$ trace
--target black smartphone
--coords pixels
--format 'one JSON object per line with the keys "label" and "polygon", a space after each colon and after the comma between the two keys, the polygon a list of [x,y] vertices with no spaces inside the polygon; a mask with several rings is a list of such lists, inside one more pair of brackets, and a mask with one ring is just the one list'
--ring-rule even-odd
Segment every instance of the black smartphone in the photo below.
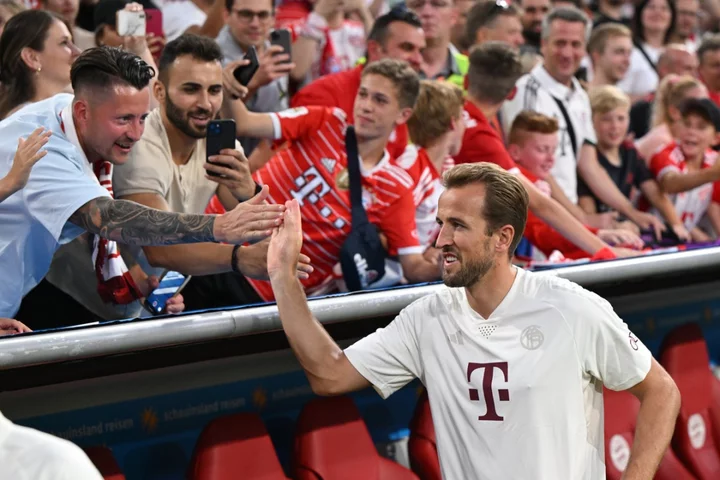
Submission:
{"label": "black smartphone", "polygon": [[[234,120],[230,119],[222,119],[220,120],[214,120],[208,123],[206,142],[206,162],[213,164],[209,161],[209,157],[219,154],[222,149],[235,149],[236,141],[236,124]],[[215,172],[208,171],[208,174],[214,176],[223,176]]]}
{"label": "black smartphone", "polygon": [[[288,54],[291,58],[291,35],[289,29],[276,29],[271,32],[270,37],[270,41],[272,45],[280,45],[283,49],[283,53]],[[287,63],[291,62],[290,58]]]}
{"label": "black smartphone", "polygon": [[250,64],[239,66],[232,72],[235,78],[242,86],[247,86],[259,67],[259,62],[256,49],[254,46],[250,46],[243,59],[249,60]]}
{"label": "black smartphone", "polygon": [[186,277],[177,272],[166,270],[162,275],[160,281],[159,286],[149,294],[145,300],[145,308],[154,315],[165,313],[165,308],[168,300],[178,295],[183,290],[190,280],[191,276]]}

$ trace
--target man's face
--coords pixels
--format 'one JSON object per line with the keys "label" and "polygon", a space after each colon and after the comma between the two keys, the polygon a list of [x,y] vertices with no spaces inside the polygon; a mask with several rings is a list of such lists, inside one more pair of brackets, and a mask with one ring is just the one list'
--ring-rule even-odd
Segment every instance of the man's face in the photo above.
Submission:
{"label": "man's face", "polygon": [[74,25],[78,14],[80,1],[78,0],[47,0],[46,9],[57,14],[70,25]]}
{"label": "man's face", "polygon": [[465,37],[465,31],[468,12],[476,2],[476,0],[455,0],[455,5],[458,16],[454,26],[452,28],[452,43],[457,46],[463,44]]}
{"label": "man's face", "polygon": [[411,108],[402,108],[399,103],[397,89],[390,80],[383,76],[374,74],[367,74],[362,77],[361,84],[354,102],[354,123],[356,132],[359,138],[366,140],[385,138],[389,137],[396,125],[405,122],[412,112]]}
{"label": "man's face", "polygon": [[156,82],[156,96],[160,102],[163,115],[167,121],[187,136],[198,139],[206,136],[207,126],[210,121],[216,118],[221,107],[223,98],[222,79],[222,68],[219,62],[208,62],[196,59],[189,55],[184,55],[177,58],[169,68],[167,72],[167,85],[163,86],[161,82]]}
{"label": "man's face", "polygon": [[489,41],[498,41],[506,43],[517,49],[525,42],[522,32],[522,25],[520,19],[513,15],[499,15],[489,26],[479,29],[476,35],[476,44],[483,43]]}
{"label": "man's face", "polygon": [[451,29],[457,20],[458,12],[452,0],[409,0],[406,4],[409,9],[416,13],[421,20],[424,33],[428,44],[434,44],[444,39],[449,39],[451,34]]}
{"label": "man's face", "polygon": [[542,20],[547,15],[551,8],[550,0],[526,0],[522,1],[523,13],[521,19],[524,33],[539,40],[542,28]]}
{"label": "man's face", "polygon": [[593,115],[593,122],[599,145],[609,148],[617,148],[622,144],[626,137],[629,125],[629,107],[626,106],[617,108],[605,113],[598,113]]}
{"label": "man's face", "polygon": [[630,58],[633,47],[632,40],[628,37],[619,36],[608,38],[603,53],[593,53],[594,68],[603,72],[606,77],[610,80],[611,84],[616,84],[625,77],[630,65]]}
{"label": "man's face", "polygon": [[675,33],[683,39],[686,39],[695,33],[698,27],[698,20],[699,4],[698,0],[675,0],[676,14]]}
{"label": "man's face", "polygon": [[86,153],[90,161],[105,160],[117,165],[125,163],[133,145],[139,141],[144,131],[145,119],[148,115],[150,96],[149,88],[138,90],[131,86],[124,85],[113,87],[111,92],[88,93],[87,98],[78,99],[73,106],[74,117],[77,123],[78,131]]}
{"label": "man's face", "polygon": [[553,78],[562,84],[568,84],[579,67],[585,53],[586,41],[586,34],[585,25],[580,22],[568,22],[564,20],[554,20],[550,26],[548,38],[542,39],[541,51],[545,59],[545,67]]}
{"label": "man's face", "polygon": [[516,162],[526,168],[534,175],[541,179],[545,179],[549,174],[555,162],[555,152],[559,141],[557,132],[547,134],[532,132],[527,132],[520,144],[511,146],[513,157]]}
{"label": "man's face", "polygon": [[420,71],[422,64],[422,50],[426,45],[424,33],[422,29],[413,26],[404,22],[397,21],[392,23],[388,26],[388,34],[384,46],[372,41],[368,43],[368,63],[388,58],[406,61],[415,71]]}
{"label": "man's face", "polygon": [[714,51],[708,51],[703,53],[698,70],[700,76],[710,90],[715,92],[720,91],[720,50],[716,50]]}
{"label": "man's face", "polygon": [[232,36],[244,51],[252,45],[257,47],[261,46],[268,37],[269,31],[274,22],[272,3],[270,0],[235,0],[231,11],[225,11],[225,19]]}
{"label": "man's face", "polygon": [[694,77],[696,77],[698,69],[698,59],[695,55],[686,50],[674,49],[668,49],[665,54],[670,56],[663,64],[658,66],[659,74],[661,79],[670,74],[674,74],[682,76],[687,75]]}
{"label": "man's face", "polygon": [[715,137],[715,130],[712,124],[698,114],[692,113],[683,118],[683,127],[680,136],[680,147],[683,154],[687,160],[696,159],[713,145]]}
{"label": "man's face", "polygon": [[495,254],[490,246],[496,235],[488,235],[487,226],[482,214],[485,190],[484,185],[474,184],[458,188],[452,188],[443,192],[438,203],[437,219],[440,226],[436,247],[442,250],[443,258],[442,280],[447,286],[455,288],[470,288],[485,276],[495,265]]}

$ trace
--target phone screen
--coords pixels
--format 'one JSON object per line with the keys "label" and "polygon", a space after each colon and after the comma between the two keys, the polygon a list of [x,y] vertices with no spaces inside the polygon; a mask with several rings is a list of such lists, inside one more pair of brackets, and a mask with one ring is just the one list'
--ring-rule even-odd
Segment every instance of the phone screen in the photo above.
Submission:
{"label": "phone screen", "polygon": [[159,286],[148,295],[145,301],[145,307],[154,315],[158,315],[165,312],[165,308],[168,300],[182,291],[189,281],[191,277],[187,277],[177,272],[171,271],[167,271],[161,279]]}

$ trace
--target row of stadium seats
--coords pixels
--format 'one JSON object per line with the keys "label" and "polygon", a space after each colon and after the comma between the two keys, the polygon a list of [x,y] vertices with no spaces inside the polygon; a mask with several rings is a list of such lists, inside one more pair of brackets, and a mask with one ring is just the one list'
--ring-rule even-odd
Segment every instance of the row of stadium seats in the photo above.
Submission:
{"label": "row of stadium seats", "polygon": [[[435,436],[428,399],[425,393],[419,400],[411,425],[411,433],[408,445],[412,472],[378,454],[365,424],[352,400],[347,397],[317,398],[305,406],[298,420],[293,462],[293,478],[300,480],[372,480],[441,480]],[[707,348],[698,324],[687,324],[669,334],[661,350],[660,361],[677,383],[682,395],[682,404],[671,448],[666,454],[656,476],[656,480],[720,479],[720,383],[710,369]],[[264,425],[258,414],[243,413],[217,418],[206,426],[197,442],[188,477],[192,480],[226,480],[238,478],[238,473],[242,471],[242,478],[261,480],[287,479]],[[605,390],[605,453],[608,480],[619,480],[627,464],[640,405],[638,400],[629,393]],[[107,448],[93,448],[86,451],[107,480],[124,480],[124,476]]]}

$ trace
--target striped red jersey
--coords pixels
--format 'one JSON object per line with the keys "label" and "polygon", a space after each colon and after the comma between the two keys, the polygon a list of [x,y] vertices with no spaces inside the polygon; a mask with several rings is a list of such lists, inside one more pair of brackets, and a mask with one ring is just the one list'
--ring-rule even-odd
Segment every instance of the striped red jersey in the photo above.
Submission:
{"label": "striped red jersey", "polygon": [[[438,200],[443,190],[441,174],[432,162],[425,149],[411,144],[407,146],[403,154],[393,162],[402,168],[409,174],[413,181],[412,191],[415,208],[415,219],[421,246],[426,247],[433,245],[439,232],[437,221]],[[447,158],[443,163],[442,167],[443,173],[454,166],[453,158]]]}
{"label": "striped red jersey", "polygon": [[[303,225],[303,252],[310,257],[314,270],[309,279],[301,281],[309,295],[325,287],[324,282],[331,281],[333,268],[338,261],[341,248],[351,229],[351,210],[345,141],[346,115],[338,108],[316,107],[299,107],[271,114],[275,130],[275,139],[289,142],[288,148],[278,152],[264,167],[254,174],[256,182],[270,186],[270,202],[280,204],[295,198],[300,202]],[[411,191],[412,179],[404,170],[391,163],[386,151],[381,161],[370,171],[362,171],[363,203],[370,221],[387,237],[389,255],[422,253],[415,225],[415,208]],[[268,301],[274,299],[269,282],[249,279],[262,298]]]}

